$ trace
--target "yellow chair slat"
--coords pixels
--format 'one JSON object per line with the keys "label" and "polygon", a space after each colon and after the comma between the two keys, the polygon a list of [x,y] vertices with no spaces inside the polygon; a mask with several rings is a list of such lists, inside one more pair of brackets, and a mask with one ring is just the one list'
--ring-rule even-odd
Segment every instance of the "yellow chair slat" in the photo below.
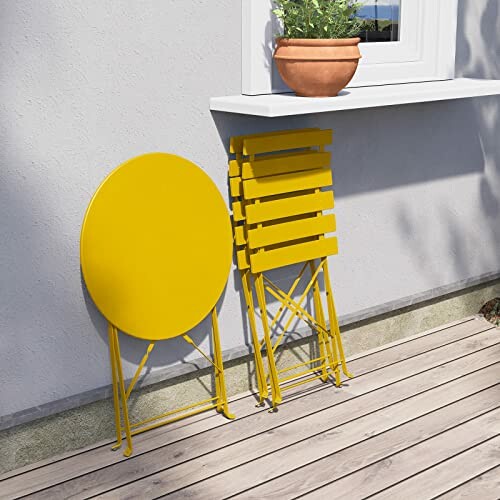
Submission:
{"label": "yellow chair slat", "polygon": [[239,222],[245,220],[245,216],[243,212],[243,206],[242,202],[237,201],[232,203],[233,217],[234,222]]}
{"label": "yellow chair slat", "polygon": [[304,129],[298,129],[286,130],[269,133],[270,132],[265,133],[251,134],[247,135],[235,136],[230,138],[230,153],[235,154],[243,154],[243,142],[245,139],[249,139],[265,137],[272,135],[273,136],[278,136],[290,134],[294,134],[320,130],[319,128],[306,128]]}
{"label": "yellow chair slat", "polygon": [[248,200],[282,194],[302,191],[330,186],[332,185],[332,174],[329,168],[320,169],[293,173],[247,180],[243,181],[243,197]]}
{"label": "yellow chair slat", "polygon": [[234,177],[238,177],[242,175],[241,174],[242,160],[230,160],[228,166],[229,164],[229,176],[230,178]]}
{"label": "yellow chair slat", "polygon": [[238,268],[242,271],[250,268],[250,262],[248,257],[248,253],[246,249],[236,251]]}
{"label": "yellow chair slat", "polygon": [[332,237],[283,247],[273,250],[259,252],[250,255],[250,265],[252,273],[260,273],[268,270],[324,257],[338,253],[337,237]]}
{"label": "yellow chair slat", "polygon": [[281,155],[275,155],[264,157],[258,157],[253,161],[246,161],[242,163],[242,175],[243,180],[261,177],[308,170],[316,169],[329,166],[331,159],[331,152],[321,152],[312,150],[310,151],[293,152]]}
{"label": "yellow chair slat", "polygon": [[234,177],[229,180],[231,196],[235,198],[243,196],[242,195],[242,182],[241,177]]}
{"label": "yellow chair slat", "polygon": [[282,199],[264,202],[257,204],[248,205],[245,210],[246,214],[239,211],[242,203],[238,202],[233,203],[233,213],[237,213],[235,205],[238,203],[238,212],[243,218],[246,216],[248,224],[256,224],[268,221],[304,214],[317,212],[334,208],[334,193],[331,191],[324,191],[316,193],[309,194]]}
{"label": "yellow chair slat", "polygon": [[291,242],[303,238],[334,232],[336,228],[335,216],[332,214],[297,220],[254,229],[248,231],[248,244],[251,249],[256,249],[284,242]]}
{"label": "yellow chair slat", "polygon": [[246,244],[247,240],[245,232],[245,226],[237,226],[234,228],[235,242],[237,246],[241,246]]}
{"label": "yellow chair slat", "polygon": [[243,155],[252,155],[286,150],[291,149],[296,149],[317,146],[327,145],[332,143],[332,130],[314,130],[310,131],[295,131],[295,133],[283,134],[276,134],[259,137],[245,138],[243,141]]}

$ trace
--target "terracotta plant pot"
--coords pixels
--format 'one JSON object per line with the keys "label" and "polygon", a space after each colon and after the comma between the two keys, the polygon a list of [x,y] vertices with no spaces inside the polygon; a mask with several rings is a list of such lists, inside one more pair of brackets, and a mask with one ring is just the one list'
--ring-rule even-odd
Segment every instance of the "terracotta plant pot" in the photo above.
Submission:
{"label": "terracotta plant pot", "polygon": [[278,70],[283,80],[298,96],[311,97],[328,97],[335,96],[350,82],[354,75],[361,57],[358,45],[361,40],[360,38],[339,39],[292,39],[282,38],[277,40],[277,45],[274,55]]}

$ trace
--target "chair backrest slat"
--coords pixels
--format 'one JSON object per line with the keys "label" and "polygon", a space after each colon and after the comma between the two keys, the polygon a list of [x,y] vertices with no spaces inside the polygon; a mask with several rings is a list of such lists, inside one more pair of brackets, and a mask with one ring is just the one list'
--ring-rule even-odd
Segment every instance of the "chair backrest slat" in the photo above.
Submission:
{"label": "chair backrest slat", "polygon": [[248,137],[243,140],[243,155],[254,155],[294,149],[298,149],[311,147],[328,145],[332,143],[332,130],[311,130],[309,131],[296,131],[292,133],[284,134],[270,134],[259,137]]}
{"label": "chair backrest slat", "polygon": [[310,218],[302,218],[300,219],[248,230],[248,237],[243,239],[243,245],[247,242],[250,249],[252,250],[282,243],[320,235],[335,231],[336,226],[335,217],[332,213],[328,215],[321,215]]}
{"label": "chair backrest slat", "polygon": [[309,150],[278,155],[272,155],[263,157],[259,157],[252,161],[250,160],[242,162],[241,175],[242,179],[244,180],[282,174],[316,169],[324,167],[329,167],[331,160],[331,152],[322,152],[314,150]]}
{"label": "chair backrest slat", "polygon": [[321,258],[338,253],[337,237],[333,237],[287,246],[272,250],[250,254],[250,266],[253,273],[258,273],[277,268],[308,261]]}
{"label": "chair backrest slat", "polygon": [[318,212],[334,208],[334,193],[331,191],[321,191],[315,193],[268,201],[257,204],[247,205],[243,214],[241,208],[241,202],[237,202],[233,203],[233,214],[240,220],[246,219],[248,224],[257,224],[272,220],[303,214]]}
{"label": "chair backrest slat", "polygon": [[246,180],[243,181],[243,195],[246,200],[250,200],[288,193],[292,193],[325,187],[332,185],[332,174],[329,168],[318,169],[291,173]]}
{"label": "chair backrest slat", "polygon": [[303,129],[295,129],[278,131],[270,133],[269,132],[265,133],[256,134],[248,135],[234,136],[230,138],[230,153],[235,154],[243,154],[243,142],[245,139],[267,137],[271,135],[274,136],[281,136],[289,134],[293,134],[302,133],[321,130],[318,128],[307,128]]}

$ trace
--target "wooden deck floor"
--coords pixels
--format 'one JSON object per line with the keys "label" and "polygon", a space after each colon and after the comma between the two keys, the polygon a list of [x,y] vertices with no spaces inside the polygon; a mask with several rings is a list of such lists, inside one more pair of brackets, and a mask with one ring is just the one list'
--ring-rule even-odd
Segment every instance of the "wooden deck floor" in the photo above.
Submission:
{"label": "wooden deck floor", "polygon": [[236,399],[230,406],[239,418],[230,423],[221,416],[207,413],[136,437],[134,457],[125,460],[120,453],[111,452],[107,443],[4,475],[0,482],[0,497],[9,499],[31,494],[35,498],[156,498],[166,496],[173,498],[221,499],[230,497],[287,499],[302,497],[313,499],[345,498],[408,499],[447,498],[496,499],[500,498],[500,331],[482,319],[470,318],[352,358],[349,367],[357,376],[338,389],[324,383],[290,395],[276,414],[255,407],[253,398],[248,395]]}

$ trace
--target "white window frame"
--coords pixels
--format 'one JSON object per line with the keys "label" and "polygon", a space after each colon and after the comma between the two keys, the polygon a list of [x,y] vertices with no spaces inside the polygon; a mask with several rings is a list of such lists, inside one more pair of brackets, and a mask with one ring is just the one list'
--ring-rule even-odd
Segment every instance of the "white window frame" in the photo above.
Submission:
{"label": "white window frame", "polygon": [[[455,63],[457,12],[457,0],[401,0],[400,41],[390,42],[360,43],[362,58],[356,74],[349,86],[356,87],[389,84],[453,79],[455,75]],[[275,36],[280,30],[279,24],[272,12],[274,0],[242,0],[242,94],[255,95],[290,92],[289,88],[282,81],[276,69],[272,55],[274,50]]]}

